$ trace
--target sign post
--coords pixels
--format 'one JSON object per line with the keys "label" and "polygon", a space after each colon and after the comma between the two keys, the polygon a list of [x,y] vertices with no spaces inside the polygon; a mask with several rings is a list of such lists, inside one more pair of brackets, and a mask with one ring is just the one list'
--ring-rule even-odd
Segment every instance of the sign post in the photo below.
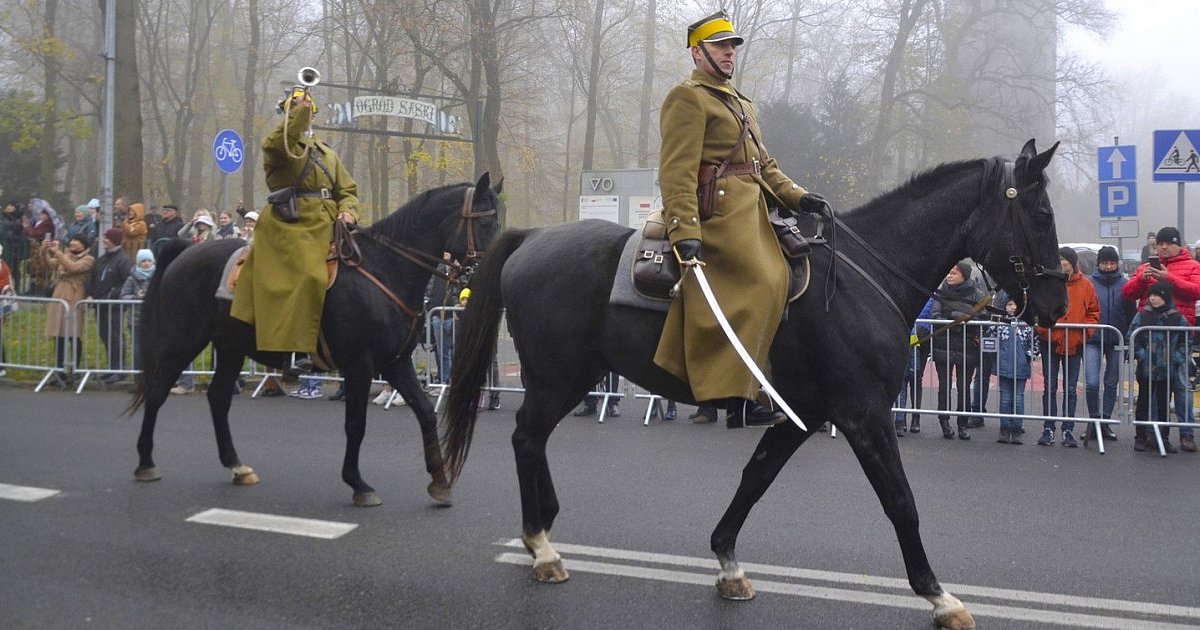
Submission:
{"label": "sign post", "polygon": [[242,139],[236,131],[229,129],[224,129],[215,136],[213,143],[213,156],[217,166],[223,172],[222,179],[222,194],[217,210],[225,209],[228,202],[228,175],[239,170],[242,165],[245,153],[244,146]]}
{"label": "sign post", "polygon": [[1126,217],[1136,218],[1133,222],[1136,230],[1137,196],[1136,145],[1117,145],[1118,139],[1114,138],[1114,147],[1099,147],[1098,152],[1098,178],[1099,183],[1101,231],[1102,235],[1107,232],[1118,240],[1118,250],[1122,249],[1121,238],[1124,232],[1121,228],[1121,218]]}
{"label": "sign post", "polygon": [[1177,182],[1178,197],[1177,220],[1177,227],[1186,241],[1185,222],[1185,200],[1184,183],[1200,181],[1200,156],[1197,152],[1197,146],[1200,146],[1200,130],[1175,130],[1154,130],[1154,162],[1153,181],[1158,182]]}

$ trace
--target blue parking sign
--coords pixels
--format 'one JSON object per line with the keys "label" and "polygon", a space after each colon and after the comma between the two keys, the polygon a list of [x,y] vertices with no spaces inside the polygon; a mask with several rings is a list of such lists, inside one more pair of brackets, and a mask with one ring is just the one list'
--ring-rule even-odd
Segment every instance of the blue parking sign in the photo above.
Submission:
{"label": "blue parking sign", "polygon": [[236,131],[229,129],[224,129],[217,134],[213,143],[213,155],[217,165],[223,172],[231,174],[240,169],[245,153],[242,139]]}
{"label": "blue parking sign", "polygon": [[1103,182],[1099,184],[1100,202],[1100,217],[1137,217],[1136,182],[1130,181],[1121,182]]}

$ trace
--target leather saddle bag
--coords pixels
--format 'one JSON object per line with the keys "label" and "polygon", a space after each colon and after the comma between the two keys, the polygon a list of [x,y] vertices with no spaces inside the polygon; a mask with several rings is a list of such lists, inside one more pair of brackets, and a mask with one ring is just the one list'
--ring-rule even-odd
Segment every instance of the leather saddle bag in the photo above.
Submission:
{"label": "leather saddle bag", "polygon": [[272,192],[268,195],[267,200],[272,206],[273,211],[276,217],[287,223],[295,223],[299,221],[299,217],[295,192],[295,188],[289,186]]}
{"label": "leather saddle bag", "polygon": [[665,223],[661,210],[656,210],[649,215],[640,237],[641,238],[631,270],[633,284],[635,291],[648,299],[671,300],[674,287],[679,283],[681,276],[680,266],[667,237]]}
{"label": "leather saddle bag", "polygon": [[783,253],[790,260],[799,260],[811,254],[811,245],[801,232],[798,221],[794,216],[782,217],[777,207],[770,207],[768,215],[769,221],[776,235]]}

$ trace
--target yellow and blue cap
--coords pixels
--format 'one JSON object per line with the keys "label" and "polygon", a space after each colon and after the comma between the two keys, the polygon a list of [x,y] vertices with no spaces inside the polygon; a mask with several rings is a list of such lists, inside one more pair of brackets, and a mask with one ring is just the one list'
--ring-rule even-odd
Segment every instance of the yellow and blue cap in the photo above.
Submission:
{"label": "yellow and blue cap", "polygon": [[687,47],[690,48],[703,42],[712,43],[730,40],[736,40],[734,46],[743,44],[745,39],[735,33],[733,25],[725,11],[721,10],[688,26],[687,31]]}

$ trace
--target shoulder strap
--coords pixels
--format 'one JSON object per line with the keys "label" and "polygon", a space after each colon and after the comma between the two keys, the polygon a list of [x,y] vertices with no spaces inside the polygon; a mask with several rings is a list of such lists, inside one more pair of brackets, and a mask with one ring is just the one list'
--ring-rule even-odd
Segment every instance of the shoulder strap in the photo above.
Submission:
{"label": "shoulder strap", "polygon": [[321,159],[319,150],[313,150],[311,153],[311,159],[324,173],[329,178],[336,198],[339,188],[338,183],[336,179]]}
{"label": "shoulder strap", "polygon": [[701,84],[697,84],[702,86],[728,109],[741,122],[741,131],[738,140],[730,152],[720,164],[714,174],[713,179],[720,178],[723,173],[740,151],[749,133],[750,128],[747,117],[744,112],[740,113],[735,110],[730,104],[722,91]]}
{"label": "shoulder strap", "polygon": [[314,164],[314,157],[312,148],[310,147],[305,151],[306,159],[306,163],[300,174],[292,187],[295,189],[300,189],[303,182],[312,171]]}

